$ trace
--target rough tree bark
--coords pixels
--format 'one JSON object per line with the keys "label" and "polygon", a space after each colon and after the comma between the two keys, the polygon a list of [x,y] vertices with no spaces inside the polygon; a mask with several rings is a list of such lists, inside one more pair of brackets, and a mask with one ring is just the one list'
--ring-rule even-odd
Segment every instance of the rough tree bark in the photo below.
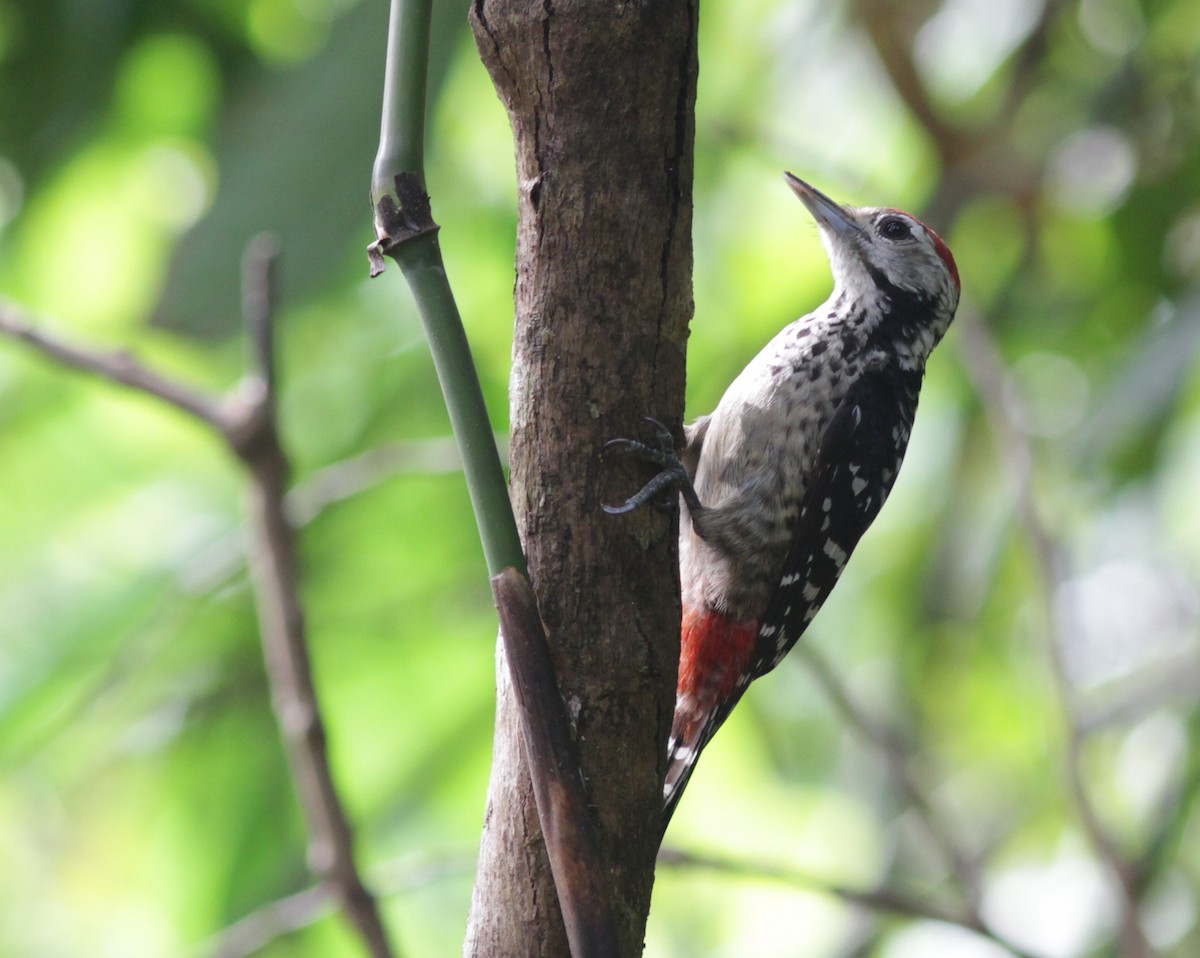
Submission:
{"label": "rough tree bark", "polygon": [[[508,111],[514,133],[519,194],[515,331],[511,397],[511,485],[513,502],[577,741],[625,956],[640,955],[659,839],[662,779],[679,649],[674,518],[651,509],[619,520],[601,513],[600,502],[619,502],[646,477],[646,467],[598,455],[606,439],[631,433],[645,414],[677,423],[682,412],[686,329],[691,313],[691,201],[698,0],[651,4],[613,0],[474,0],[470,19],[480,54]],[[532,796],[503,652],[498,652],[498,696],[493,769],[465,951],[471,957],[569,955]]]}

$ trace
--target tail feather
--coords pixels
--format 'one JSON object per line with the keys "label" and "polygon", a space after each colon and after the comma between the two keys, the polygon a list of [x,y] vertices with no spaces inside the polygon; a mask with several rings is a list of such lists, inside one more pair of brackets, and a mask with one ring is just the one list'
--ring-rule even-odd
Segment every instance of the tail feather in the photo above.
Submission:
{"label": "tail feather", "polygon": [[736,621],[713,610],[685,610],[681,633],[681,652],[674,719],[668,746],[668,766],[664,786],[663,827],[664,831],[685,788],[701,752],[726,718],[749,684],[751,673],[748,667],[755,649],[759,628],[757,619]]}

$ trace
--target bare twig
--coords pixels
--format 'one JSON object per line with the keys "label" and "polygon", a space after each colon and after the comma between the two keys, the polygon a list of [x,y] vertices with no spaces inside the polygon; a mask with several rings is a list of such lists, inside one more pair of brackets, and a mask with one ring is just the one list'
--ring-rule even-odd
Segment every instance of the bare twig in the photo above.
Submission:
{"label": "bare twig", "polygon": [[[248,958],[272,942],[286,935],[310,926],[328,915],[333,908],[335,893],[327,884],[318,884],[262,906],[221,931],[196,949],[197,958]],[[389,896],[428,886],[447,879],[471,876],[474,860],[471,855],[453,855],[414,863],[410,858],[401,858],[372,868],[371,882],[381,896]]]}
{"label": "bare twig", "polygon": [[600,857],[589,812],[587,792],[571,735],[569,718],[558,686],[550,651],[532,587],[522,572],[509,568],[492,577],[493,591],[500,619],[502,637],[520,713],[523,738],[540,823],[570,947],[572,958],[617,958],[621,950],[611,903],[611,891],[601,878],[608,873]]}
{"label": "bare twig", "polygon": [[[1097,857],[1114,881],[1121,904],[1121,939],[1124,958],[1148,958],[1154,954],[1142,928],[1138,912],[1139,892],[1136,870],[1124,857],[1100,818],[1085,781],[1082,754],[1086,740],[1081,712],[1065,665],[1063,650],[1068,642],[1070,623],[1056,614],[1053,601],[1058,587],[1066,578],[1066,557],[1040,516],[1033,489],[1033,450],[1025,435],[1007,419],[1003,399],[1004,367],[995,345],[980,318],[960,306],[958,323],[965,361],[991,422],[1000,452],[998,459],[1007,466],[1016,496],[1018,513],[1040,574],[1041,598],[1046,617],[1048,660],[1063,712],[1066,735],[1067,784],[1071,802]],[[889,17],[894,27],[900,13],[879,0],[858,0],[867,32],[899,92],[934,141],[944,167],[936,192],[944,192],[956,161],[963,159],[965,141],[957,129],[943,121],[922,83],[912,58],[912,31],[886,29]],[[1047,36],[1064,5],[1063,0],[1047,0],[1037,24],[1015,54],[1009,91],[1002,110],[988,127],[975,133],[974,144],[1003,143],[1010,139],[1010,127],[1042,59]],[[962,190],[943,213],[948,220],[969,197],[970,190]],[[976,189],[995,185],[978,183]],[[997,168],[995,176],[1006,175]]]}
{"label": "bare twig", "polygon": [[990,127],[994,133],[1006,133],[1010,128],[1020,107],[1033,88],[1035,75],[1044,61],[1051,36],[1060,15],[1074,6],[1071,0],[1044,0],[1038,20],[1013,53],[1011,59],[1012,68],[1008,87],[1004,95],[1003,105]]}
{"label": "bare twig", "polygon": [[1032,447],[1024,433],[1016,427],[1005,413],[1004,391],[1005,379],[1004,363],[981,318],[969,311],[960,311],[959,323],[965,364],[974,381],[995,435],[999,460],[1006,466],[1016,498],[1016,510],[1039,572],[1038,580],[1046,627],[1048,662],[1062,711],[1066,737],[1066,769],[1069,797],[1095,854],[1113,880],[1121,906],[1121,935],[1125,958],[1148,958],[1155,953],[1144,934],[1139,915],[1139,890],[1135,868],[1125,858],[1099,814],[1086,783],[1083,753],[1087,738],[1081,714],[1064,658],[1064,649],[1071,644],[1073,623],[1055,609],[1055,595],[1068,576],[1067,561],[1063,550],[1042,519],[1034,492],[1034,459]]}
{"label": "bare twig", "polygon": [[964,923],[960,916],[943,906],[894,889],[859,890],[828,881],[797,869],[784,867],[774,863],[741,861],[719,856],[663,847],[658,856],[658,865],[672,868],[713,871],[740,878],[771,880],[840,899],[847,904],[889,914],[930,919],[958,924]]}
{"label": "bare twig", "polygon": [[[312,473],[289,490],[286,504],[289,517],[294,526],[303,526],[318,516],[325,508],[354,496],[394,476],[405,474],[425,474],[429,475],[462,472],[462,460],[453,437],[433,437],[426,439],[397,441],[376,446],[361,453],[332,463]],[[502,457],[507,453],[507,437],[497,434],[494,439]]]}
{"label": "bare twig", "polygon": [[315,885],[262,907],[224,930],[203,948],[203,953],[215,958],[246,958],[277,939],[311,925],[331,909],[333,896],[327,885]]}
{"label": "bare twig", "polygon": [[[1200,792],[1200,751],[1190,749],[1177,786],[1166,791],[1161,799],[1158,813],[1152,817],[1157,824],[1141,858],[1136,862],[1134,869],[1138,888],[1146,892],[1175,858],[1180,844],[1184,839],[1195,812],[1195,803]],[[1189,732],[1193,741],[1200,732],[1200,707],[1194,707],[1189,722]]]}
{"label": "bare twig", "polygon": [[[289,523],[298,531],[317,519],[329,508],[384,483],[391,478],[406,475],[431,475],[461,472],[461,462],[454,440],[448,437],[433,437],[428,439],[405,440],[382,444],[335,462],[315,471],[289,489],[284,504]],[[238,576],[246,565],[245,540],[241,535],[222,533],[220,537],[199,550],[197,555],[177,570],[177,584],[185,594],[210,592]],[[496,436],[497,445],[502,449],[506,447],[507,437]]]}
{"label": "bare twig", "polygon": [[219,430],[224,430],[224,420],[218,399],[166,377],[143,364],[128,352],[120,351],[107,352],[80,347],[40,330],[31,324],[19,308],[11,304],[1,304],[0,309],[0,334],[25,343],[44,355],[62,364],[153,396]]}
{"label": "bare twig", "polygon": [[844,721],[865,741],[880,752],[886,762],[889,773],[898,792],[917,815],[928,837],[934,844],[965,894],[969,909],[977,922],[981,896],[978,869],[971,856],[960,846],[945,816],[938,808],[914,773],[912,751],[903,735],[868,714],[865,708],[856,700],[831,666],[809,641],[804,636],[796,644],[795,649]]}
{"label": "bare twig", "polygon": [[1108,702],[1081,711],[1079,717],[1080,731],[1088,737],[1116,725],[1128,725],[1165,706],[1190,706],[1200,700],[1200,666],[1190,654],[1181,654],[1164,661],[1148,675],[1139,675],[1120,685]]}
{"label": "bare twig", "polygon": [[279,252],[277,240],[269,234],[260,234],[253,239],[246,250],[243,262],[243,314],[249,349],[248,367],[252,375],[262,382],[267,398],[273,402],[276,393],[277,382],[274,337],[274,292],[277,282],[275,274]]}
{"label": "bare twig", "polygon": [[916,12],[909,7],[880,0],[856,0],[855,4],[863,27],[891,80],[893,87],[918,121],[929,133],[944,167],[952,167],[976,146],[972,138],[944,120],[928,95],[911,53],[913,42],[920,24]]}
{"label": "bare twig", "polygon": [[363,884],[354,859],[351,827],[332,778],[327,754],[324,728],[311,674],[298,583],[293,530],[286,517],[284,505],[290,466],[279,439],[276,417],[273,334],[272,273],[276,253],[273,241],[260,238],[250,245],[245,262],[245,310],[251,353],[248,372],[236,394],[222,401],[164,376],[124,352],[105,352],[79,347],[35,329],[15,307],[0,307],[0,333],[23,342],[60,363],[148,394],[202,421],[218,432],[249,471],[250,555],[258,617],[272,700],[290,763],[293,780],[309,831],[309,865],[344,911],[373,958],[392,958],[393,954],[374,899]]}
{"label": "bare twig", "polygon": [[272,280],[274,248],[262,240],[252,244],[245,261],[246,318],[252,353],[249,388],[242,391],[252,397],[240,421],[230,423],[227,430],[231,446],[251,472],[248,500],[251,537],[251,570],[274,709],[287,750],[292,774],[307,824],[309,868],[329,886],[373,958],[391,958],[392,952],[375,900],[362,881],[354,859],[352,829],[334,783],[328,759],[324,726],[312,677],[299,590],[293,531],[284,508],[290,465],[279,440],[275,412],[275,366],[272,339]]}
{"label": "bare twig", "polygon": [[1035,954],[1015,945],[991,929],[973,909],[957,910],[898,889],[883,887],[872,889],[856,889],[825,880],[800,870],[765,862],[737,860],[715,855],[695,853],[666,848],[659,852],[658,861],[660,865],[683,869],[701,869],[743,878],[771,880],[836,898],[849,905],[885,914],[938,921],[963,927],[997,943],[1019,958],[1038,958]]}

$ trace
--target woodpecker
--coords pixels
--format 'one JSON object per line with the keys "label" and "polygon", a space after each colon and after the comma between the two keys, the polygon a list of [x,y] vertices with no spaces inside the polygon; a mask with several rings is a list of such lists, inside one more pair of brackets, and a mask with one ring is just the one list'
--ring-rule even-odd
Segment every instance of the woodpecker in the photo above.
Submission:
{"label": "woodpecker", "polygon": [[664,830],[702,751],[753,680],[772,670],[795,644],[832,590],[855,547],[880,510],[896,479],[910,436],[927,359],[953,319],[961,287],[954,258],[941,237],[915,217],[891,208],[858,208],[840,205],[790,172],[784,178],[817,223],[833,272],[834,288],[826,303],[781,330],[730,385],[714,411],[684,428],[685,444],[677,453],[669,430],[651,418],[658,445],[618,438],[607,445],[661,466],[659,474],[623,505],[603,507],[614,515],[631,511],[672,488],[680,497],[681,656],[664,791]]}

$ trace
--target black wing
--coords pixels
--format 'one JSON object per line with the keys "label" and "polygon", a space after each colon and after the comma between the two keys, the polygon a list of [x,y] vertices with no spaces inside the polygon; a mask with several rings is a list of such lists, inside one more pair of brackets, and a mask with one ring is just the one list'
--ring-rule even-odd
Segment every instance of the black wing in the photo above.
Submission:
{"label": "black wing", "polygon": [[754,679],[774,668],[798,640],[830,594],[856,545],[877,515],[892,488],[906,450],[916,409],[919,379],[912,380],[892,369],[866,372],[849,390],[826,430],[800,510],[778,587],[760,624],[753,675]]}
{"label": "black wing", "polygon": [[799,639],[834,587],[850,555],[878,513],[892,487],[906,449],[916,408],[920,378],[908,379],[892,370],[868,371],[849,390],[824,433],[800,509],[779,584],[769,604],[758,633],[752,668],[740,677],[738,685],[707,718],[698,736],[690,743],[671,738],[664,796],[664,831],[689,780],[700,753],[736,705],[752,680],[772,670]]}

